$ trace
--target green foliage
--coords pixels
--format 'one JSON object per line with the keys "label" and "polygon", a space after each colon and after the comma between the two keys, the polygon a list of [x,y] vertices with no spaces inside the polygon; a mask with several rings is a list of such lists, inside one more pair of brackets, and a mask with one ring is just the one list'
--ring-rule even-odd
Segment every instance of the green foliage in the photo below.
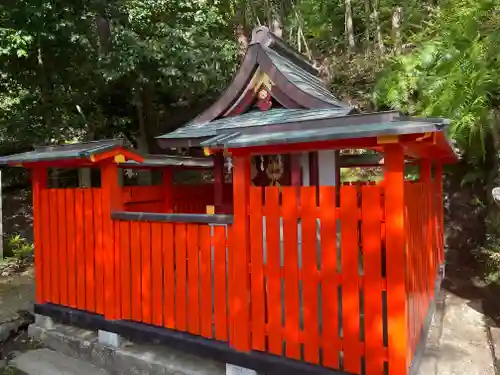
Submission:
{"label": "green foliage", "polygon": [[7,258],[12,257],[16,259],[21,259],[27,255],[32,253],[34,249],[33,244],[23,237],[18,234],[12,236],[8,239],[6,248],[4,248],[5,255]]}
{"label": "green foliage", "polygon": [[454,120],[450,133],[460,149],[467,153],[473,163],[479,162],[486,152],[486,140],[493,132],[497,133],[497,121],[494,115],[498,102],[500,65],[497,55],[500,48],[498,6],[494,0],[446,0],[436,11],[424,31],[414,37],[414,42],[417,47],[411,53],[393,58],[387,68],[380,74],[374,95],[374,100],[380,108],[386,106],[400,109],[411,114],[430,116],[445,116]]}

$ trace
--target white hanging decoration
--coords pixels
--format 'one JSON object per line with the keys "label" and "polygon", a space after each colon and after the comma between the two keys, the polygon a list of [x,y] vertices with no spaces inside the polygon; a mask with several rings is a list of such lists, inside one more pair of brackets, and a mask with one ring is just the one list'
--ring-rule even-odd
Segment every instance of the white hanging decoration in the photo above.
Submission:
{"label": "white hanging decoration", "polygon": [[125,170],[125,174],[128,178],[132,178],[134,175],[134,171],[131,169],[127,169]]}
{"label": "white hanging decoration", "polygon": [[230,173],[231,173],[233,167],[232,163],[232,159],[231,157],[227,157],[227,172]]}
{"label": "white hanging decoration", "polygon": [[260,158],[261,164],[260,162],[260,167],[261,171],[264,171],[264,158],[261,154]]}

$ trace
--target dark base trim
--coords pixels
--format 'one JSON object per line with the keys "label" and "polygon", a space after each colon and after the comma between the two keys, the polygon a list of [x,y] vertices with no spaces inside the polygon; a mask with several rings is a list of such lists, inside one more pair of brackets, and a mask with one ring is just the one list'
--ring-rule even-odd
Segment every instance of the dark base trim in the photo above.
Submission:
{"label": "dark base trim", "polygon": [[239,352],[229,347],[226,343],[164,328],[135,322],[121,320],[111,321],[106,320],[103,316],[52,304],[36,304],[34,309],[37,314],[51,317],[57,323],[70,325],[89,330],[103,330],[115,333],[133,342],[139,343],[152,343],[164,345],[202,357],[247,368],[270,375],[353,375],[348,373],[277,356],[254,351],[250,352]]}
{"label": "dark base trim", "polygon": [[410,368],[409,375],[417,375],[419,371],[420,365],[424,356],[429,334],[430,328],[436,308],[437,299],[441,289],[441,283],[444,277],[444,264],[440,269],[437,276],[434,291],[434,297],[431,301],[425,320],[420,332],[420,337],[419,341],[417,345],[416,352],[413,358]]}

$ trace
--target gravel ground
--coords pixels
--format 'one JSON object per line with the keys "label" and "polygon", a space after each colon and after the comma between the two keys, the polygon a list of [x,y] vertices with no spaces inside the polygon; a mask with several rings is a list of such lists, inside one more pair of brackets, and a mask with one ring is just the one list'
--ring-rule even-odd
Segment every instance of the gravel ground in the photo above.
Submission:
{"label": "gravel ground", "polygon": [[[0,276],[0,325],[3,325],[19,316],[18,311],[32,311],[35,297],[34,271],[32,266],[23,265],[23,267],[19,267],[11,262],[8,264],[4,262],[0,267],[2,273],[8,272],[9,276]],[[10,337],[6,343],[0,343],[0,375],[25,375],[23,372],[9,365],[11,359],[19,354],[39,347],[40,345],[29,338],[25,330],[16,335]]]}

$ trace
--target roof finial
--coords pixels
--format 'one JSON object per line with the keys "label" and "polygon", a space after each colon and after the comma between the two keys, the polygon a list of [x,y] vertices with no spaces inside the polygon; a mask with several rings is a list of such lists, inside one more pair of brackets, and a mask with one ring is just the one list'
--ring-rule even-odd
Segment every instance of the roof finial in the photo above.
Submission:
{"label": "roof finial", "polygon": [[272,38],[270,34],[271,33],[268,27],[264,26],[259,26],[252,31],[252,35],[251,44],[260,44],[265,46],[269,46],[272,42]]}

